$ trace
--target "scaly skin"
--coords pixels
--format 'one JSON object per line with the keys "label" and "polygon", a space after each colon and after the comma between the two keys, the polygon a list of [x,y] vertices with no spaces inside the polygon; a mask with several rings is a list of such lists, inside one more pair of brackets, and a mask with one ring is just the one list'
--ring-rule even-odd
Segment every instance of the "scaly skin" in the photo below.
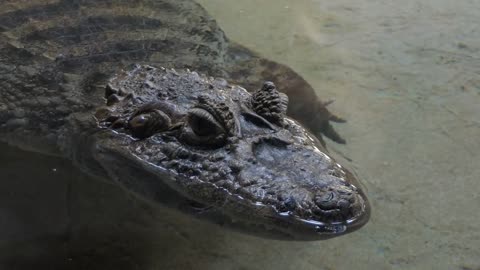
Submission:
{"label": "scaly skin", "polygon": [[91,113],[77,115],[71,126],[64,131],[72,133],[61,143],[69,150],[73,144],[81,146],[73,155],[85,171],[102,172],[105,177],[115,180],[142,197],[183,210],[196,212],[195,216],[249,233],[281,239],[310,240],[324,239],[350,232],[362,226],[368,220],[369,208],[365,195],[358,187],[358,183],[354,177],[326,154],[322,145],[299,124],[284,115],[288,98],[277,91],[273,83],[268,82],[253,95],[238,86],[228,84],[225,80],[210,78],[188,71],[181,72],[148,66],[137,66],[130,71],[122,73],[113,78],[106,88],[106,106],[98,107],[93,118]]}
{"label": "scaly skin", "polygon": [[191,1],[122,1],[118,0],[100,1],[37,0],[33,1],[3,1],[0,5],[0,140],[34,151],[62,156],[71,160],[89,174],[118,183],[143,198],[188,212],[195,206],[195,215],[243,231],[267,237],[308,240],[323,239],[351,232],[367,222],[369,214],[369,205],[354,177],[329,157],[322,145],[299,124],[285,115],[286,98],[268,83],[252,97],[241,87],[230,85],[221,79],[209,79],[196,73],[182,72],[177,73],[152,67],[138,66],[128,73],[121,73],[134,63],[183,68],[191,68],[211,76],[223,77],[236,83],[244,82],[251,90],[259,89],[264,78],[272,80],[289,96],[288,113],[319,135],[323,133],[339,142],[344,142],[333,130],[328,121],[342,121],[329,113],[308,84],[297,74],[287,67],[262,58],[239,45],[230,44],[216,24],[199,5]]}

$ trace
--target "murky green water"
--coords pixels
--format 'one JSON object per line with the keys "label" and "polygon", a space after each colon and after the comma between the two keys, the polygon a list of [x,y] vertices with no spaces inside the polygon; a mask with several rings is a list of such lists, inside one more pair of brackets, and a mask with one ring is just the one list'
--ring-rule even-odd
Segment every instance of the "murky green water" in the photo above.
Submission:
{"label": "murky green water", "polygon": [[162,210],[155,209],[127,196],[118,188],[86,177],[65,161],[1,146],[0,227],[0,269],[313,269],[448,269],[471,270],[480,269],[480,165],[480,31],[478,27],[479,1],[403,1],[369,0],[309,1],[265,0],[261,1],[201,0],[202,4],[220,24],[230,38],[259,52],[263,55],[292,67],[308,80],[325,100],[336,99],[329,109],[349,120],[346,124],[339,124],[334,127],[348,140],[345,146],[327,142],[334,156],[354,169],[367,188],[373,209],[371,222],[357,232],[327,241],[311,242],[285,242],[261,239],[227,231]]}

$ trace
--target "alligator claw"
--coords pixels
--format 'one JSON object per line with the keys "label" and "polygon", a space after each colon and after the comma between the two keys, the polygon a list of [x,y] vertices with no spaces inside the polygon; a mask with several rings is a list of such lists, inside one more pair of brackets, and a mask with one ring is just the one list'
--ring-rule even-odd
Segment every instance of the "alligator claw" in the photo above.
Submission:
{"label": "alligator claw", "polygon": [[327,122],[324,127],[322,131],[322,135],[323,134],[331,140],[340,144],[346,144],[346,140],[343,138],[336,132],[331,124]]}

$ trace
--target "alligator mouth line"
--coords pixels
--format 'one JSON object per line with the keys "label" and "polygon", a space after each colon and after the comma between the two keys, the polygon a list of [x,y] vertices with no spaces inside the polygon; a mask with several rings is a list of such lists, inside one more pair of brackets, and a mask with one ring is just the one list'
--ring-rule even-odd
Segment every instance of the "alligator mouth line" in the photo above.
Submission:
{"label": "alligator mouth line", "polygon": [[[175,208],[187,214],[191,214],[195,217],[215,223],[224,227],[226,226],[238,231],[273,239],[310,241],[327,239],[352,232],[361,227],[368,221],[370,213],[367,202],[363,201],[359,214],[344,221],[328,222],[305,218],[296,215],[290,211],[278,211],[274,205],[248,199],[214,183],[204,182],[203,184],[210,186],[212,190],[228,195],[222,201],[214,205],[202,202],[193,197],[183,193],[183,188],[176,185],[181,175],[171,176],[175,172],[169,171],[154,163],[145,161],[138,156],[134,159],[124,153],[115,151],[117,154],[114,162],[121,167],[129,167],[136,171],[148,171],[150,175],[140,177],[136,176],[135,181],[159,182],[163,183],[162,189],[168,189],[171,196],[176,196],[175,204],[162,203],[168,207]],[[258,212],[264,214],[253,218],[230,206],[247,206],[253,212]],[[113,178],[120,179],[121,171],[117,171]],[[189,205],[191,209],[185,209],[185,202]],[[170,175],[169,181],[164,180],[166,175]],[[158,201],[160,197],[149,198]],[[104,153],[109,150],[104,149],[99,151]],[[128,185],[127,189],[132,190]],[[129,181],[126,181],[127,186]]]}

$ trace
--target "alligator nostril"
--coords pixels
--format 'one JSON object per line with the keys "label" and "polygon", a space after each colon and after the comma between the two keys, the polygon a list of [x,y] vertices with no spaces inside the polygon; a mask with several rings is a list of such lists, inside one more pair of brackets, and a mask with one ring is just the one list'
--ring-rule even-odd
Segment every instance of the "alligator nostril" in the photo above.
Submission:
{"label": "alligator nostril", "polygon": [[337,205],[338,205],[338,206],[341,210],[345,210],[349,208],[350,204],[347,200],[342,199],[342,200],[339,201]]}
{"label": "alligator nostril", "polygon": [[321,202],[328,202],[332,200],[333,200],[334,196],[335,196],[333,192],[329,192],[327,193],[322,196],[321,196],[320,200],[321,198]]}
{"label": "alligator nostril", "polygon": [[316,196],[314,200],[316,205],[320,208],[324,210],[329,210],[333,209],[337,207],[336,200],[336,195],[333,191],[329,191],[325,193],[317,196]]}

